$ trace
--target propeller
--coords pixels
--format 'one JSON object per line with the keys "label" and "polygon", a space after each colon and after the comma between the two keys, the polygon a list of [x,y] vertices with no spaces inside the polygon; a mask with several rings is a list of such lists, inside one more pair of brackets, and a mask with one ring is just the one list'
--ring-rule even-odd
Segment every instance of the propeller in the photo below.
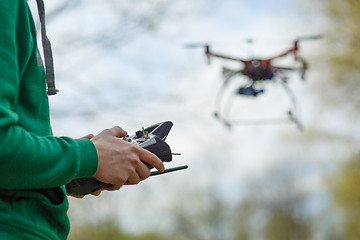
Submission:
{"label": "propeller", "polygon": [[207,43],[190,43],[188,44],[184,44],[184,47],[187,48],[192,48],[205,47],[209,47],[209,44]]}
{"label": "propeller", "polygon": [[322,35],[320,34],[316,35],[313,35],[300,37],[296,39],[296,41],[311,40],[316,40],[322,38]]}

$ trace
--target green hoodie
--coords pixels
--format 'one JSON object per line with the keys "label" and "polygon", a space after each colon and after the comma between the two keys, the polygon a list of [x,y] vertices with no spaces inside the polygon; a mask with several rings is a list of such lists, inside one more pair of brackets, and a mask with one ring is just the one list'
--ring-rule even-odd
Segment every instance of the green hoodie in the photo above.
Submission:
{"label": "green hoodie", "polygon": [[68,202],[63,185],[76,178],[85,177],[90,177],[96,172],[98,161],[96,150],[92,142],[87,139],[73,139],[65,137],[53,137],[50,124],[48,98],[46,94],[45,71],[37,49],[36,32],[33,19],[26,0],[0,0],[0,140],[0,239],[66,239],[69,231],[69,221],[67,216]]}

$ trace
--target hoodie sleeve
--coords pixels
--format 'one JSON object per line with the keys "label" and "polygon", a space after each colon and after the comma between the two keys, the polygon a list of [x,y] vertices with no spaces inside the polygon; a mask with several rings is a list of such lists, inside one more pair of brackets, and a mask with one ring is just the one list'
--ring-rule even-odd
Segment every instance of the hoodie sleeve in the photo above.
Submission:
{"label": "hoodie sleeve", "polygon": [[55,187],[63,185],[76,178],[83,177],[91,177],[97,170],[98,159],[96,149],[92,142],[88,139],[73,139],[66,137],[52,137],[49,120],[48,103],[46,92],[44,70],[37,59],[36,36],[31,36],[34,31],[31,14],[25,0],[13,0],[11,1],[0,1],[0,22],[2,26],[0,30],[0,161],[0,188],[11,189],[31,189]]}

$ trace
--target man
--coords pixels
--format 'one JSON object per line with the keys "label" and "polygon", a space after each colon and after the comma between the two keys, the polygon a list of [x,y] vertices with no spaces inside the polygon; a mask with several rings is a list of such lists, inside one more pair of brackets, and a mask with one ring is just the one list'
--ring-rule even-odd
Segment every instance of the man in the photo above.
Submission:
{"label": "man", "polygon": [[148,151],[121,139],[127,133],[118,126],[103,131],[96,136],[90,135],[81,139],[72,139],[68,137],[53,137],[49,120],[49,110],[44,67],[37,48],[36,34],[33,20],[26,0],[0,0],[0,145],[0,239],[66,239],[69,231],[69,221],[67,215],[68,203],[65,191],[64,185],[77,178],[86,177],[94,177],[101,181],[109,184],[105,190],[116,190],[125,184],[136,184],[150,176],[150,171],[142,161],[149,163],[160,171],[164,171],[164,166],[160,159]]}

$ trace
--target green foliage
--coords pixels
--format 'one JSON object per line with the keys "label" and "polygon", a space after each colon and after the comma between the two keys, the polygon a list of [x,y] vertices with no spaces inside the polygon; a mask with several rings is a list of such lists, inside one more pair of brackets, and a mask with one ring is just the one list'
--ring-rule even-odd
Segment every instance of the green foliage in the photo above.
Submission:
{"label": "green foliage", "polygon": [[149,233],[137,235],[127,233],[121,229],[118,225],[116,221],[110,219],[103,222],[97,223],[88,223],[81,226],[75,227],[70,232],[69,240],[120,240],[118,239],[125,240],[163,240],[168,239],[160,234],[154,233]]}
{"label": "green foliage", "polygon": [[254,212],[255,207],[252,201],[246,200],[244,200],[240,205],[236,211],[237,215],[236,219],[234,221],[234,227],[235,239],[238,240],[250,240],[251,238],[251,224],[249,220]]}
{"label": "green foliage", "polygon": [[328,102],[336,103],[342,105],[352,103],[356,110],[360,108],[360,95],[358,94],[360,90],[360,30],[359,26],[360,20],[360,1],[356,0],[323,0],[319,1],[311,1],[312,8],[315,5],[316,14],[326,18],[323,41],[324,45],[324,52],[321,61],[325,58],[322,74],[323,79],[319,79],[324,86],[321,90],[327,89],[324,92],[328,93],[328,97],[323,95]]}
{"label": "green foliage", "polygon": [[[326,19],[325,24],[325,35],[324,39],[325,45],[324,52],[325,60],[322,74],[324,78],[322,82],[322,91],[328,93],[327,100],[332,99],[337,105],[343,109],[347,109],[347,115],[358,116],[360,112],[360,39],[360,0],[321,0],[319,1],[309,1],[316,10],[316,14]],[[349,159],[345,164],[341,164],[336,173],[331,173],[329,184],[334,203],[338,210],[337,215],[339,219],[333,225],[334,235],[340,236],[339,239],[344,239],[351,240],[360,239],[360,190],[359,186],[360,180],[360,152]],[[360,151],[357,149],[350,149],[350,151]]]}
{"label": "green foliage", "polygon": [[358,25],[360,21],[360,2],[351,0],[335,1],[337,0],[327,1],[326,13],[331,20],[329,27],[329,36],[330,44],[334,47],[330,53],[331,58],[330,62],[335,68],[332,70],[336,73],[333,79],[341,84],[346,84],[352,76],[351,75],[359,76],[360,72],[360,62],[359,58],[360,50],[360,30]]}
{"label": "green foliage", "polygon": [[353,157],[345,164],[342,167],[339,171],[335,176],[331,176],[330,184],[333,194],[334,201],[340,213],[340,226],[343,237],[343,239],[351,240],[360,239],[360,190],[359,186],[360,180],[360,153],[359,153]]}
{"label": "green foliage", "polygon": [[237,217],[234,222],[235,226],[234,231],[236,240],[250,240],[254,239],[275,240],[306,240],[311,239],[313,232],[311,225],[312,221],[311,217],[306,214],[305,208],[309,193],[301,187],[302,182],[295,173],[299,165],[287,166],[282,164],[272,168],[267,174],[258,179],[249,186],[249,192],[244,200],[240,202],[236,212]]}
{"label": "green foliage", "polygon": [[268,217],[267,222],[265,229],[266,240],[303,240],[310,239],[310,228],[309,223],[301,219],[297,219],[296,215],[293,211],[282,208],[277,209],[272,209]]}
{"label": "green foliage", "polygon": [[174,222],[172,228],[173,233],[171,239],[182,240],[208,240],[231,239],[231,215],[233,214],[231,206],[220,196],[222,195],[211,189],[208,191],[198,191],[193,193],[190,202],[188,197],[187,202],[183,201],[179,201],[174,209],[173,216]]}
{"label": "green foliage", "polygon": [[278,196],[279,204],[272,202],[268,204],[258,199],[246,200],[242,202],[236,212],[238,216],[234,223],[235,223],[235,240],[242,240],[260,239],[269,240],[306,240],[311,239],[312,234],[313,234],[311,226],[311,219],[307,219],[296,212],[297,208],[296,205],[301,205],[301,202],[296,201],[296,200],[286,206],[281,205],[283,198],[282,196]]}

